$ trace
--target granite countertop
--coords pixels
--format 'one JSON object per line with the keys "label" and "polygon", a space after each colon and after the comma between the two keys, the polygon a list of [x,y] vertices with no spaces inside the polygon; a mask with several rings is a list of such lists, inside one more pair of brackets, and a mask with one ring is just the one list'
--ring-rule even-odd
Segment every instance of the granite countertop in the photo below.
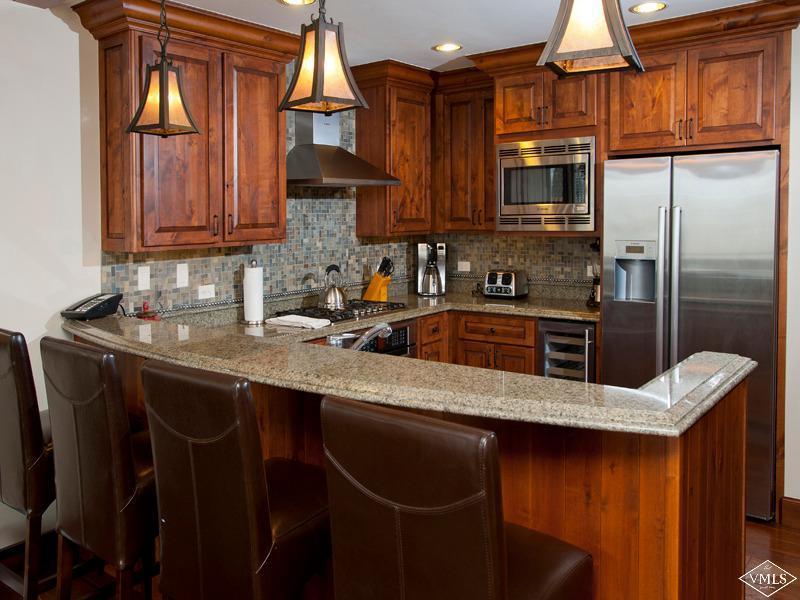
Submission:
{"label": "granite countertop", "polygon": [[603,430],[671,436],[679,436],[754,369],[757,363],[740,356],[705,352],[694,355],[638,390],[555,379],[332,348],[302,342],[334,333],[363,329],[381,321],[395,322],[448,310],[459,310],[590,321],[598,320],[598,311],[587,309],[582,302],[539,299],[497,302],[469,295],[452,294],[443,299],[427,300],[411,296],[405,299],[409,308],[369,318],[341,323],[315,331],[268,327],[246,327],[234,322],[220,324],[212,312],[181,314],[156,322],[114,316],[90,322],[64,321],[63,328],[69,333],[111,349],[203,369],[237,374],[259,383],[321,394],[330,394],[387,405],[518,421]]}

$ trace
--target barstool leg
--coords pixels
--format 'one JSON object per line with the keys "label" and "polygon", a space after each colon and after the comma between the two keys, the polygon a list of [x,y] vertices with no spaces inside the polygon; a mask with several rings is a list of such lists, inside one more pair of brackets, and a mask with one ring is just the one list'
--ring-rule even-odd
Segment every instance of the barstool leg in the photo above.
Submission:
{"label": "barstool leg", "polygon": [[155,543],[154,541],[147,545],[142,560],[142,584],[144,592],[144,600],[152,600],[152,577],[154,573],[155,557]]}
{"label": "barstool leg", "polygon": [[127,569],[117,569],[116,594],[116,600],[128,600],[132,598],[133,578],[133,571],[132,567]]}
{"label": "barstool leg", "polygon": [[71,595],[72,571],[73,567],[74,551],[71,543],[63,535],[59,533],[58,538],[58,550],[57,583],[57,596],[58,600],[69,600]]}
{"label": "barstool leg", "polygon": [[41,526],[42,514],[28,514],[26,521],[26,532],[24,566],[23,593],[23,600],[36,600],[38,593],[38,583],[41,549]]}

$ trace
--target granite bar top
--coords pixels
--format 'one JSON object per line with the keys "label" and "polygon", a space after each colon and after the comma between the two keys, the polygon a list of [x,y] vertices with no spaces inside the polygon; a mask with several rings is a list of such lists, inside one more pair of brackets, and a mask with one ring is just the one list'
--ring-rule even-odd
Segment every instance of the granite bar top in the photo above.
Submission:
{"label": "granite bar top", "polygon": [[311,331],[277,327],[248,327],[213,316],[213,311],[179,314],[161,321],[144,321],[130,318],[110,317],[89,322],[65,321],[63,327],[66,332],[111,349],[201,369],[237,374],[263,384],[321,394],[329,394],[386,405],[491,418],[592,429],[678,437],[750,373],[757,365],[752,360],[734,355],[705,352],[694,355],[638,390],[554,379],[333,348],[303,342],[334,333],[364,329],[381,321],[396,322],[449,310],[590,321],[597,321],[598,311],[588,309],[580,302],[531,298],[509,302],[457,294],[434,300],[404,298],[409,308]]}

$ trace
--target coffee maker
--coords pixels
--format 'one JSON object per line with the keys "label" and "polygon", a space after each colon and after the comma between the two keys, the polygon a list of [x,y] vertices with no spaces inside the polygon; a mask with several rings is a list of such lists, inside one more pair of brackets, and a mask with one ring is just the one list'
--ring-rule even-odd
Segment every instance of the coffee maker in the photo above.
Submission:
{"label": "coffee maker", "polygon": [[417,281],[417,293],[422,296],[441,296],[445,294],[446,288],[446,243],[419,243],[418,248]]}

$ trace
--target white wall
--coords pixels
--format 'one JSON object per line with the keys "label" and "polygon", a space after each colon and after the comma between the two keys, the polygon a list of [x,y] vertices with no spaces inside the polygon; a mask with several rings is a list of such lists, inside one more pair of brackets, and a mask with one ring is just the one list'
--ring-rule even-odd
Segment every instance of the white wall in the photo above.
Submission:
{"label": "white wall", "polygon": [[786,401],[785,496],[800,499],[800,30],[795,30],[793,37],[792,70],[792,92],[790,164],[789,215],[789,248],[787,288],[788,303],[787,326]]}
{"label": "white wall", "polygon": [[44,335],[61,336],[59,311],[72,302],[100,291],[99,150],[97,42],[80,25],[76,15],[67,7],[45,10],[5,0],[0,0],[0,327],[24,332],[31,352],[40,404],[46,404],[40,366],[39,341]]}

